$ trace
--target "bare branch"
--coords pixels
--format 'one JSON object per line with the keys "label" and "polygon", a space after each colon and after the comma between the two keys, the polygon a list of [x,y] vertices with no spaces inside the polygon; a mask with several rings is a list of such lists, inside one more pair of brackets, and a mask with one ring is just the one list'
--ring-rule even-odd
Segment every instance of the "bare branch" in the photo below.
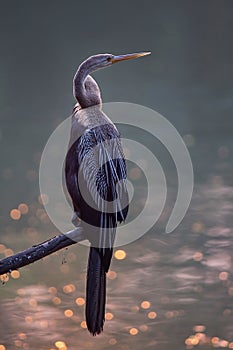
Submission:
{"label": "bare branch", "polygon": [[85,239],[83,233],[83,229],[80,227],[78,227],[73,230],[61,235],[56,236],[41,243],[33,246],[23,251],[16,254],[0,260],[0,275],[16,270],[22,267],[30,264],[61,249],[66,247],[77,243]]}

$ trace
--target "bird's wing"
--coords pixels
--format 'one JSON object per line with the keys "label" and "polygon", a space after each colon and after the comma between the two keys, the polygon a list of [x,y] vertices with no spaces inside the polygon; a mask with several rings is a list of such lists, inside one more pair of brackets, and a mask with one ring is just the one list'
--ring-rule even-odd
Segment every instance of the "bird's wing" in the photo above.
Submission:
{"label": "bird's wing", "polygon": [[[79,172],[78,183],[80,192],[84,198],[87,193],[91,198],[91,206],[100,213],[100,219],[99,226],[100,228],[99,243],[101,247],[112,247],[115,234],[115,229],[117,222],[125,220],[127,214],[128,198],[126,186],[126,166],[122,148],[118,132],[114,126],[110,124],[106,124],[86,131],[81,137],[79,141],[79,151],[78,156]],[[109,235],[109,230],[111,231]]]}

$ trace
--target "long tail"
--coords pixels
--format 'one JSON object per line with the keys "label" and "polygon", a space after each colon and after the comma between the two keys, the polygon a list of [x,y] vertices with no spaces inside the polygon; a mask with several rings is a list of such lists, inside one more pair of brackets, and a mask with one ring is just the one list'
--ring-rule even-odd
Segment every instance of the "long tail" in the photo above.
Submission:
{"label": "long tail", "polygon": [[89,252],[88,269],[87,274],[86,297],[86,321],[88,330],[94,335],[101,333],[102,332],[105,319],[105,313],[106,291],[106,273],[102,262],[101,257],[97,248],[91,247]]}

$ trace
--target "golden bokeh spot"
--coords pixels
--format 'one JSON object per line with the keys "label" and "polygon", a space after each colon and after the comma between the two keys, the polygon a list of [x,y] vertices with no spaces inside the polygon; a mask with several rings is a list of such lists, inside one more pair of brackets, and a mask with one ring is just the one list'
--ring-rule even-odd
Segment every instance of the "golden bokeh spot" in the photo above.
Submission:
{"label": "golden bokeh spot", "polygon": [[83,306],[85,303],[85,299],[81,297],[78,297],[75,301],[78,306]]}
{"label": "golden bokeh spot", "polygon": [[147,316],[148,316],[149,319],[155,319],[157,317],[157,313],[153,311],[152,311],[150,312],[149,312]]}
{"label": "golden bokeh spot", "polygon": [[205,333],[199,333],[199,332],[195,334],[195,337],[199,339],[199,341],[201,341],[203,343],[207,342],[206,341],[206,337]]}
{"label": "golden bokeh spot", "polygon": [[201,261],[203,258],[203,254],[200,252],[195,252],[193,256],[193,260],[196,261]]}
{"label": "golden bokeh spot", "polygon": [[86,329],[87,327],[86,321],[82,321],[80,325],[81,325],[82,328]]}
{"label": "golden bokeh spot", "polygon": [[14,279],[18,279],[20,276],[20,272],[16,270],[12,270],[14,271],[11,271],[11,277]]}
{"label": "golden bokeh spot", "polygon": [[126,258],[126,252],[123,250],[117,250],[116,252],[115,250],[114,257],[118,260],[122,260]]}
{"label": "golden bokeh spot", "polygon": [[117,273],[115,271],[111,270],[109,272],[108,270],[107,277],[108,278],[112,280],[116,278],[117,277]]}
{"label": "golden bokeh spot", "polygon": [[67,294],[70,293],[74,292],[76,289],[76,288],[73,284],[69,284],[64,286],[63,287],[63,292]]}
{"label": "golden bokeh spot", "polygon": [[56,305],[60,305],[61,303],[61,299],[58,297],[54,297],[52,300],[52,302]]}
{"label": "golden bokeh spot", "polygon": [[26,316],[25,318],[25,322],[28,323],[32,323],[33,322],[33,318],[30,316]]}
{"label": "golden bokeh spot", "polygon": [[55,344],[56,347],[61,350],[67,350],[67,348],[65,342],[61,341],[56,341]]}
{"label": "golden bokeh spot", "polygon": [[2,344],[0,344],[0,350],[6,350],[6,347]]}
{"label": "golden bokeh spot", "polygon": [[9,275],[7,274],[2,274],[4,275],[0,275],[0,281],[2,284],[6,284],[4,283],[8,282],[9,278]]}
{"label": "golden bokeh spot", "polygon": [[18,209],[21,213],[22,214],[24,215],[28,213],[29,209],[28,205],[24,203],[20,203],[18,207]]}
{"label": "golden bokeh spot", "polygon": [[187,338],[185,341],[185,344],[188,346],[192,345],[192,343],[191,338]]}
{"label": "golden bokeh spot", "polygon": [[218,344],[220,339],[218,338],[220,337],[212,337],[211,342],[211,343],[216,345],[217,344]]}
{"label": "golden bokeh spot", "polygon": [[192,228],[192,232],[196,233],[200,233],[204,231],[204,227],[203,223],[199,222],[195,222],[194,224],[193,222]]}
{"label": "golden bokeh spot", "polygon": [[144,301],[142,302],[141,303],[141,308],[146,309],[150,308],[151,304],[149,301]]}
{"label": "golden bokeh spot", "polygon": [[38,197],[38,202],[42,205],[47,205],[49,202],[49,198],[47,194],[40,194]]}
{"label": "golden bokeh spot", "polygon": [[199,341],[198,337],[194,336],[192,337],[191,338],[191,343],[192,345],[196,345],[200,342]]}
{"label": "golden bokeh spot", "polygon": [[74,313],[73,312],[72,310],[68,309],[64,311],[64,315],[67,317],[72,317]]}
{"label": "golden bokeh spot", "polygon": [[129,331],[130,334],[133,335],[137,335],[138,333],[138,329],[136,328],[131,328]]}
{"label": "golden bokeh spot", "polygon": [[228,347],[229,343],[229,342],[225,340],[221,340],[219,344],[221,348],[222,347],[224,348]]}
{"label": "golden bokeh spot", "polygon": [[27,337],[28,336],[24,333],[20,333],[19,332],[18,337],[20,340],[25,340]]}
{"label": "golden bokeh spot", "polygon": [[114,316],[113,314],[109,312],[110,313],[106,313],[105,315],[105,319],[108,320],[112,320]]}
{"label": "golden bokeh spot", "polygon": [[109,343],[111,345],[115,345],[117,342],[118,341],[114,338],[110,338]]}
{"label": "golden bokeh spot", "polygon": [[54,287],[49,287],[48,290],[51,294],[56,294],[57,293],[57,289]]}
{"label": "golden bokeh spot", "polygon": [[29,305],[33,307],[37,307],[38,303],[37,305],[37,300],[32,298],[33,299],[30,299],[28,303],[29,303]]}
{"label": "golden bokeh spot", "polygon": [[19,220],[21,216],[21,214],[20,210],[16,209],[12,209],[10,212],[10,215],[13,220]]}
{"label": "golden bokeh spot", "polygon": [[224,271],[225,272],[220,272],[219,274],[219,278],[220,280],[225,281],[228,279],[229,275],[229,273]]}

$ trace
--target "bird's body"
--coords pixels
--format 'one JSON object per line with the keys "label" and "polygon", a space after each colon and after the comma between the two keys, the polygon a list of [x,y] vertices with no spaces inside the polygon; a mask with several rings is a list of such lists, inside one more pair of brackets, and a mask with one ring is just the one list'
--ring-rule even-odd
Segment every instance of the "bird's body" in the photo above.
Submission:
{"label": "bird's body", "polygon": [[[110,266],[117,223],[125,221],[128,210],[128,196],[126,186],[126,166],[119,133],[116,127],[107,116],[103,113],[102,108],[100,91],[96,82],[89,74],[93,71],[107,66],[113,63],[116,57],[127,57],[105,54],[90,57],[80,65],[74,79],[74,93],[78,103],[74,109],[72,120],[70,143],[66,158],[65,172],[67,188],[73,203],[74,219],[80,219],[86,238],[91,242],[88,264],[86,292],[86,320],[88,330],[94,335],[99,334],[103,329],[105,314],[106,288],[106,274]],[[133,54],[136,58],[143,54]]]}
{"label": "bird's body", "polygon": [[[114,125],[107,119],[99,107],[95,106],[77,112],[73,115],[72,134],[76,129],[78,134],[82,129],[82,134],[73,144],[69,150],[66,160],[66,175],[67,187],[73,202],[74,210],[81,219],[85,234],[91,243],[88,266],[86,294],[86,317],[88,329],[94,334],[100,333],[103,328],[105,309],[106,272],[108,271],[111,260],[113,244],[117,222],[125,220],[127,213],[127,208],[116,208],[115,212],[106,207],[106,201],[112,202],[116,196],[116,185],[119,181],[126,178],[126,169],[120,142],[118,132]],[[99,196],[99,201],[95,199],[94,192],[90,188],[93,183],[94,178],[96,182],[96,189]],[[112,147],[106,147],[106,142],[110,142]],[[126,186],[123,190],[126,197],[127,195]],[[113,174],[110,173],[110,168],[114,168]],[[104,200],[104,208],[101,208],[103,204],[100,199]],[[86,112],[90,116],[87,118]],[[103,167],[99,166],[103,163]]]}

